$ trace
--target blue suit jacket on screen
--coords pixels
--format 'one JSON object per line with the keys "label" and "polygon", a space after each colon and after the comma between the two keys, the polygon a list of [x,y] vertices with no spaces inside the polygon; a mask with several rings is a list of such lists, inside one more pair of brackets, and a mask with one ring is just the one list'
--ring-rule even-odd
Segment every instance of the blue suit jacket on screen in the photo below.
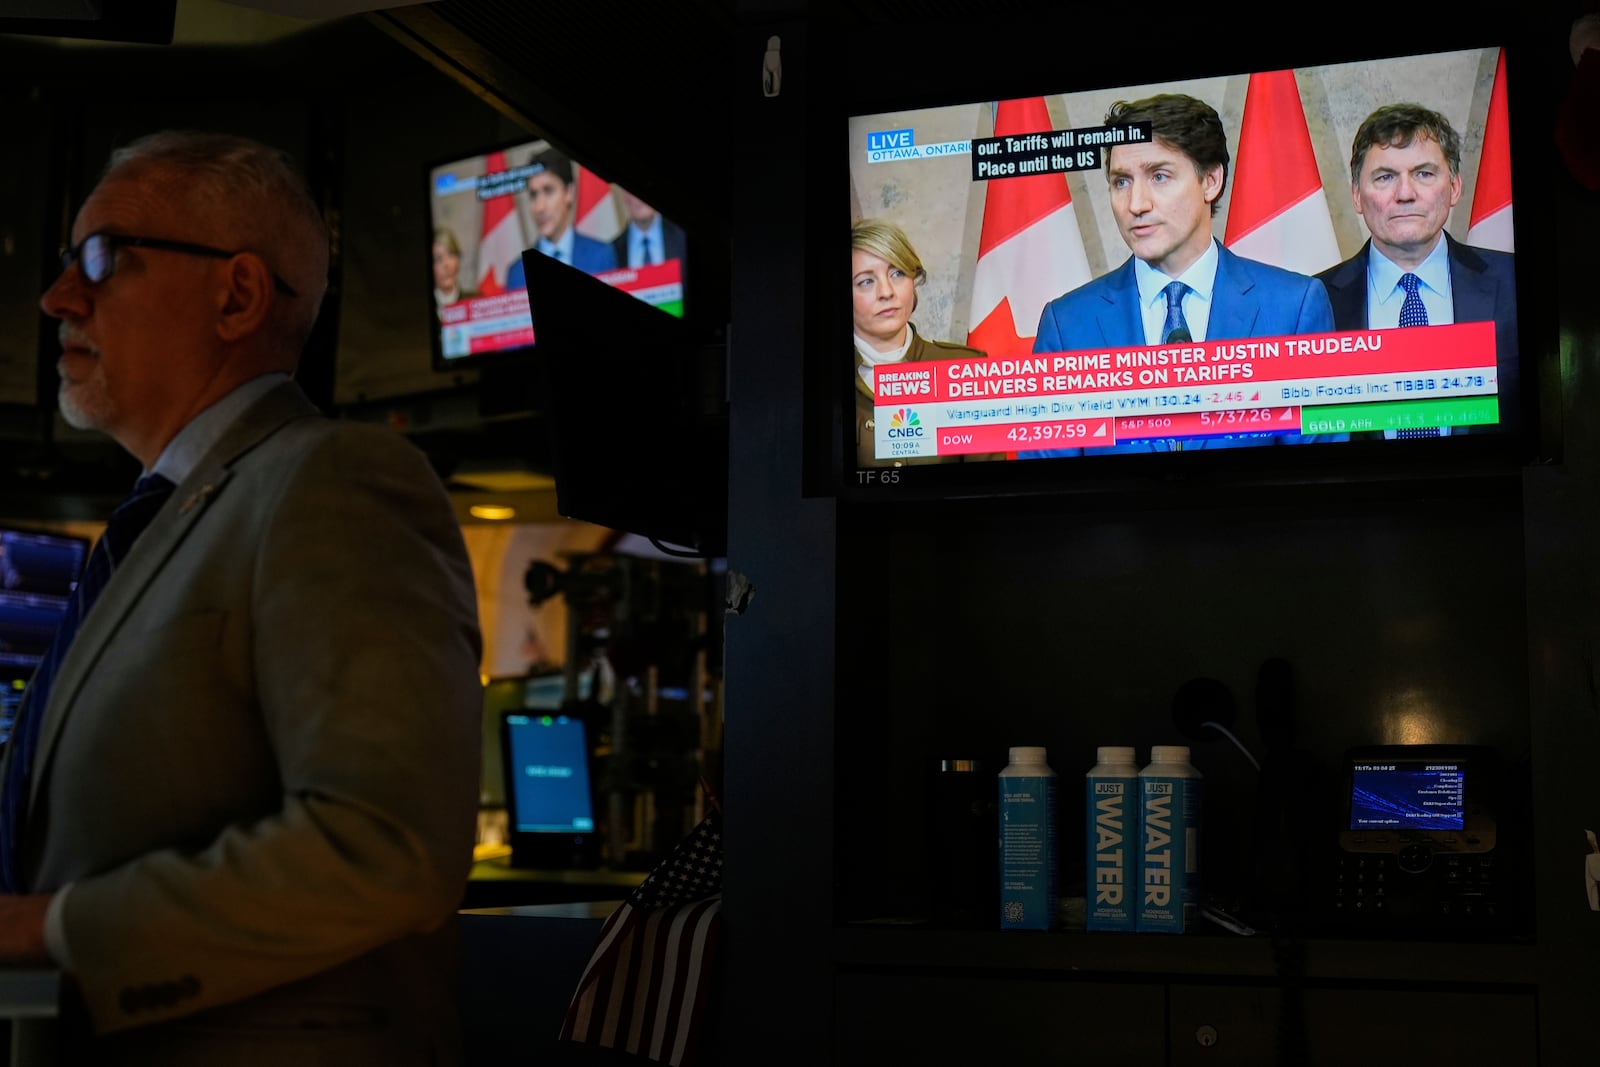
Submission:
{"label": "blue suit jacket on screen", "polygon": [[[669,220],[662,217],[663,261],[687,258],[687,238],[684,230]],[[628,265],[630,226],[625,226],[623,231],[611,244],[616,260],[616,264],[620,267]]]}
{"label": "blue suit jacket on screen", "polygon": [[[612,270],[617,267],[617,260],[610,244],[575,233],[573,245],[573,265],[584,272],[592,274]],[[524,266],[520,258],[509,267],[507,278],[507,289],[526,289]]]}
{"label": "blue suit jacket on screen", "polygon": [[[1503,420],[1518,406],[1518,324],[1513,254],[1458,243],[1446,232],[1454,322],[1493,321],[1499,369],[1499,393]],[[1337,330],[1358,330],[1367,328],[1367,274],[1370,239],[1353,257],[1318,275],[1327,287]]]}
{"label": "blue suit jacket on screen", "polygon": [[[1239,256],[1219,245],[1217,270],[1206,337],[1207,341],[1326,332],[1334,330],[1333,314],[1326,289],[1318,279]],[[1037,353],[1071,351],[1146,344],[1132,256],[1122,266],[1047,303],[1041,316],[1033,351]],[[1026,451],[1018,453],[1019,458],[1168,450],[1166,440],[1135,442],[1102,448]],[[1296,435],[1252,437],[1206,438],[1184,441],[1184,450],[1278,444],[1301,439]],[[1333,439],[1324,434],[1315,440]]]}

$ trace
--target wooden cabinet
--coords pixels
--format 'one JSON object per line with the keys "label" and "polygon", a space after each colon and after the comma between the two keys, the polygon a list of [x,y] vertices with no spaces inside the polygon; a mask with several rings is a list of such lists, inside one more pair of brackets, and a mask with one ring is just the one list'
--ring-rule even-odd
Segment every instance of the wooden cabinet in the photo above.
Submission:
{"label": "wooden cabinet", "polygon": [[1164,1013],[1165,990],[1160,984],[1077,981],[1047,978],[967,977],[920,974],[902,976],[845,972],[835,981],[836,1043],[830,1062],[857,1067],[888,1064],[1003,1064],[1007,1067],[1057,1067],[1068,1064],[1164,1065],[1166,1037],[1163,1027],[1148,1025]]}
{"label": "wooden cabinet", "polygon": [[1443,1063],[1500,1067],[1534,1063],[1538,1046],[1536,950],[1531,944],[1480,944],[1330,940],[1276,943],[1268,937],[1123,935],[1056,933],[951,932],[854,928],[837,931],[832,943],[836,965],[834,1062],[845,1063],[1179,1065],[1395,1065]]}
{"label": "wooden cabinet", "polygon": [[1174,984],[1169,988],[1170,1067],[1252,1067],[1263,1064],[1293,1064],[1308,1067],[1342,1067],[1356,1061],[1366,1067],[1414,1067],[1419,1064],[1450,1064],[1454,1067],[1496,1067],[1534,1063],[1538,1041],[1536,998],[1531,988],[1493,992],[1380,988],[1303,988],[1295,990],[1250,985]]}

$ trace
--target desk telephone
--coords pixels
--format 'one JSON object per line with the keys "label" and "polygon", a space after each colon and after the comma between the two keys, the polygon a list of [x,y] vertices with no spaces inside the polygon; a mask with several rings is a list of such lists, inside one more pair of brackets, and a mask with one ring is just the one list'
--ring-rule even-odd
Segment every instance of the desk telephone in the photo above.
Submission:
{"label": "desk telephone", "polygon": [[1325,882],[1327,912],[1335,926],[1350,931],[1469,934],[1502,932],[1514,926],[1518,912],[1512,891],[1515,876],[1505,835],[1517,836],[1514,827],[1502,827],[1497,816],[1504,784],[1500,764],[1492,750],[1475,746],[1441,745],[1364,746],[1347,752],[1342,766],[1337,845]]}

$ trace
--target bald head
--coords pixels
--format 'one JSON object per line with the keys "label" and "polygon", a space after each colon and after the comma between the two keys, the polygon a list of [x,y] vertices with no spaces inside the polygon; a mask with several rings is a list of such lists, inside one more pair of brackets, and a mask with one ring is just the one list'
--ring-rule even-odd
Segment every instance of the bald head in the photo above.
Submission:
{"label": "bald head", "polygon": [[184,209],[219,246],[256,253],[297,295],[279,295],[266,325],[266,340],[284,369],[292,369],[309,337],[327,287],[329,252],[328,230],[318,207],[299,174],[283,152],[250,139],[219,133],[191,131],[165,131],[145,136],[113,152],[104,177],[134,178],[156,188]]}

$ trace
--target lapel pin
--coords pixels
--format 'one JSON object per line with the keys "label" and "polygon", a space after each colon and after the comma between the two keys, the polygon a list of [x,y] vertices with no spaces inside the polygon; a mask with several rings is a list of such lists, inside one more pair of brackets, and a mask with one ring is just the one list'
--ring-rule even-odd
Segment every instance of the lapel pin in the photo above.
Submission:
{"label": "lapel pin", "polygon": [[184,501],[180,508],[179,515],[185,515],[198,506],[204,503],[209,496],[215,491],[216,487],[214,483],[206,483]]}

